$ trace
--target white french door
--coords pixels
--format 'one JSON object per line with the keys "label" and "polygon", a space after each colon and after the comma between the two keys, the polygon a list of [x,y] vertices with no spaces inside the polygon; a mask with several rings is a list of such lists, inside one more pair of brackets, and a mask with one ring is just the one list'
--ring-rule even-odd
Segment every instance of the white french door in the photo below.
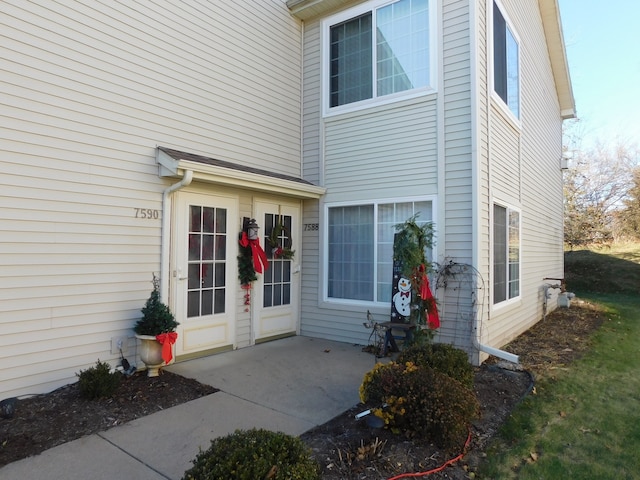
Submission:
{"label": "white french door", "polygon": [[238,204],[236,198],[179,192],[176,199],[176,222],[173,273],[175,300],[175,316],[180,324],[177,330],[176,356],[186,355],[232,345],[235,339],[235,302],[237,267]]}
{"label": "white french door", "polygon": [[[261,243],[269,261],[269,266],[254,285],[253,314],[252,319],[254,342],[277,336],[297,333],[299,329],[299,298],[300,284],[299,265],[301,252],[299,240],[300,220],[300,205],[281,204],[262,201],[256,201],[255,206],[256,219],[261,229]],[[294,252],[292,258],[286,258],[288,252]],[[270,241],[276,245],[271,246]]]}

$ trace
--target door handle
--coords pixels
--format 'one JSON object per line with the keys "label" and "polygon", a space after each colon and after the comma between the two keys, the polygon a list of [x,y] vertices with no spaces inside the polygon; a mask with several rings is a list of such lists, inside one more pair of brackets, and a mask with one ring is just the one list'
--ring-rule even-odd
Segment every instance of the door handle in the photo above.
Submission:
{"label": "door handle", "polygon": [[173,275],[175,278],[176,276],[177,280],[183,281],[181,280],[187,280],[188,278],[188,276],[181,276],[182,270],[180,269],[179,268],[176,272],[174,269]]}

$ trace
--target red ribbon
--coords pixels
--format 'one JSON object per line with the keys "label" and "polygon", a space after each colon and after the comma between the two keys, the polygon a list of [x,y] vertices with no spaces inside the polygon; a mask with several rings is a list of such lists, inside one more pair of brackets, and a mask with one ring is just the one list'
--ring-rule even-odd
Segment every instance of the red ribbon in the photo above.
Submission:
{"label": "red ribbon", "polygon": [[172,345],[176,342],[178,335],[176,332],[167,332],[156,335],[156,339],[162,346],[162,357],[166,364],[169,364],[173,357],[172,354]]}
{"label": "red ribbon", "polygon": [[254,264],[254,269],[257,273],[261,273],[268,268],[269,264],[267,257],[264,251],[261,247],[259,243],[259,239],[251,240],[248,237],[246,232],[242,232],[241,238],[239,241],[240,245],[244,247],[250,246],[252,251],[252,255]]}
{"label": "red ribbon", "polygon": [[425,266],[424,264],[419,266],[420,284],[420,297],[427,302],[428,306],[426,314],[427,322],[430,328],[435,329],[440,328],[440,321],[437,309],[437,305],[430,288]]}

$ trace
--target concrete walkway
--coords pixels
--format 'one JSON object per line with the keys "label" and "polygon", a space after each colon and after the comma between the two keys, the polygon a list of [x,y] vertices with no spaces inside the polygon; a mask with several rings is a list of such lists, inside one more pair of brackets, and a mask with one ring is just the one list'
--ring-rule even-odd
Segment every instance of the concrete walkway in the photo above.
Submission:
{"label": "concrete walkway", "polygon": [[200,449],[207,449],[211,439],[228,434],[238,429],[261,428],[299,435],[313,427],[324,423],[359,402],[358,389],[365,373],[375,365],[375,356],[361,352],[361,346],[297,336],[275,341],[243,349],[171,365],[167,370],[218,388],[220,392],[138,419],[124,425],[47,450],[40,455],[22,460],[0,468],[0,480],[44,479],[87,480],[139,479],[144,480],[181,479]]}

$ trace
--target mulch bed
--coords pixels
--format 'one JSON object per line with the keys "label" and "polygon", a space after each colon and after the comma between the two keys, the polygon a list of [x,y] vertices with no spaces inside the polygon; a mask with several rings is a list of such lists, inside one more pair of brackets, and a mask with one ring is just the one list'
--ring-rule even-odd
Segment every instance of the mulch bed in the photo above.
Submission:
{"label": "mulch bed", "polygon": [[8,419],[0,419],[0,466],[31,456],[58,445],[123,424],[136,419],[218,391],[218,389],[166,371],[160,377],[147,377],[144,371],[123,379],[116,393],[110,397],[93,400],[84,399],[80,395],[77,383],[67,385],[49,393],[19,400],[13,417]]}

